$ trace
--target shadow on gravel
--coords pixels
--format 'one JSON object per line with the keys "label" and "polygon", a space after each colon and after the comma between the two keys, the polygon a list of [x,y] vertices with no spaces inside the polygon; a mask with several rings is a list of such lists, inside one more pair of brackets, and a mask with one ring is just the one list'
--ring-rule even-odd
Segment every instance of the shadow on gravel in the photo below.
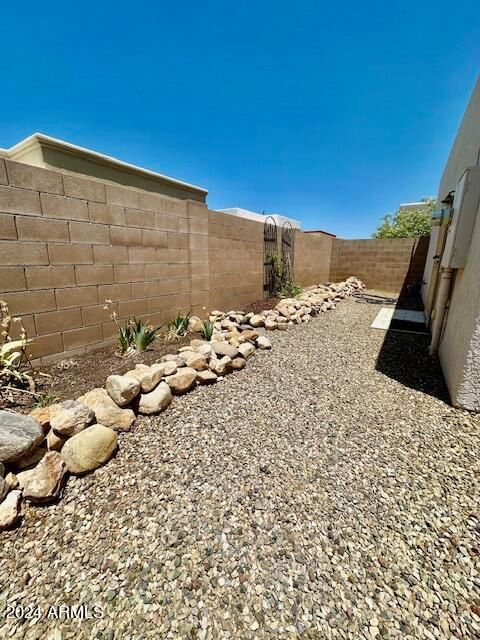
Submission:
{"label": "shadow on gravel", "polygon": [[[405,331],[397,331],[390,329],[386,333],[376,364],[376,370],[408,387],[432,396],[450,405],[449,394],[437,356],[430,356],[429,349],[431,338],[429,333],[425,334],[413,333]],[[424,310],[423,303],[420,293],[424,268],[428,247],[429,237],[417,239],[412,249],[408,269],[398,297],[389,299],[365,300],[383,306],[393,306],[400,310]],[[415,324],[409,330],[415,330]]]}
{"label": "shadow on gravel", "polygon": [[387,331],[376,364],[376,370],[408,387],[435,397],[447,403],[451,403],[438,358],[429,354],[430,335],[424,335],[394,331]]}

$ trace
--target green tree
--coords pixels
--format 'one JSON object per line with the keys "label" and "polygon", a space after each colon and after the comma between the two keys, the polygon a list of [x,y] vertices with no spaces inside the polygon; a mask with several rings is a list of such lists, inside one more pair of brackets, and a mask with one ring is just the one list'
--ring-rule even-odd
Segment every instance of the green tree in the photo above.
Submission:
{"label": "green tree", "polygon": [[372,236],[374,238],[401,238],[419,236],[429,236],[431,229],[431,221],[432,213],[436,206],[436,198],[423,198],[421,202],[426,204],[414,209],[398,209],[395,214],[387,214],[382,220],[378,228]]}

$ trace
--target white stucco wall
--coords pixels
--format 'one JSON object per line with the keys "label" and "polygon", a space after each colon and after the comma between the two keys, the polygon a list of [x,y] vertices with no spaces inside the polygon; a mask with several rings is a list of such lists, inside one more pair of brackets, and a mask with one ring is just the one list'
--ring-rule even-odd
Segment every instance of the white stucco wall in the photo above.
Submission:
{"label": "white stucco wall", "polygon": [[456,270],[454,285],[439,351],[440,360],[453,404],[471,410],[480,411],[480,208],[479,206],[465,269]]}
{"label": "white stucco wall", "polygon": [[468,104],[447,161],[440,183],[438,195],[438,201],[444,199],[449,192],[455,188],[466,167],[478,165],[480,153],[480,76],[479,76]]}
{"label": "white stucco wall", "polygon": [[[439,348],[439,357],[453,405],[480,412],[480,207],[477,215],[465,268],[456,270],[453,283],[453,287]],[[480,159],[480,76],[473,91],[452,147],[440,181],[437,199],[441,201],[454,189],[466,168],[470,166],[478,166]],[[435,284],[435,280],[432,276],[433,255],[441,252],[442,241],[439,227],[434,228],[431,237],[424,275],[422,293],[427,310],[431,311],[429,305],[432,301]]]}
{"label": "white stucco wall", "polygon": [[[437,197],[438,205],[455,187],[467,166],[475,166],[479,163],[480,151],[480,77],[479,75],[453,144],[440,181]],[[427,256],[422,289],[422,297],[428,314],[431,310],[430,305],[432,298],[431,288],[435,286],[435,282],[432,278],[433,256],[441,251],[439,244],[439,227],[433,227]]]}

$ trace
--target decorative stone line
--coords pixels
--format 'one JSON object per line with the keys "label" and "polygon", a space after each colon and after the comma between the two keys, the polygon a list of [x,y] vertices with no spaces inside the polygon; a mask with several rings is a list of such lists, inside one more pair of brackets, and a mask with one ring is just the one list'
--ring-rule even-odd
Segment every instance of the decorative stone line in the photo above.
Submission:
{"label": "decorative stone line", "polygon": [[29,416],[0,410],[0,531],[15,525],[21,519],[22,501],[26,500],[33,504],[48,504],[61,498],[68,474],[84,474],[97,468],[109,460],[118,446],[118,432],[131,430],[137,415],[156,415],[166,410],[175,395],[185,394],[196,386],[215,383],[231,372],[243,369],[257,349],[271,349],[271,341],[257,332],[260,327],[270,330],[287,330],[290,326],[307,323],[318,314],[335,308],[336,302],[364,289],[363,283],[353,276],[342,283],[312,286],[295,298],[284,298],[272,309],[256,314],[232,310],[226,313],[217,310],[210,313],[210,320],[215,325],[211,341],[193,339],[188,346],[179,348],[177,354],[167,354],[151,366],[140,364],[125,374],[108,376],[104,388],[95,388],[75,400],[68,400],[32,411]]}

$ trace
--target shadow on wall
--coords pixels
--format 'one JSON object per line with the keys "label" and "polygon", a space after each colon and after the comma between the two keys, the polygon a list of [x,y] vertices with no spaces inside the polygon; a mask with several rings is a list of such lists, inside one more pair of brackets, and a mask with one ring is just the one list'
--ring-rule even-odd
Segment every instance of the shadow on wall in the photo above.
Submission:
{"label": "shadow on wall", "polygon": [[424,310],[423,303],[421,299],[421,289],[429,241],[429,237],[423,237],[418,239],[412,247],[410,257],[408,268],[398,297],[397,307],[404,309]]}
{"label": "shadow on wall", "polygon": [[[385,333],[385,337],[377,359],[376,370],[407,387],[434,397],[446,403],[450,403],[449,394],[440,365],[438,357],[429,355],[429,349],[431,337],[429,333],[421,334],[388,329]],[[422,238],[412,249],[409,267],[395,306],[396,309],[424,310],[423,303],[420,295],[425,259],[425,247]]]}

